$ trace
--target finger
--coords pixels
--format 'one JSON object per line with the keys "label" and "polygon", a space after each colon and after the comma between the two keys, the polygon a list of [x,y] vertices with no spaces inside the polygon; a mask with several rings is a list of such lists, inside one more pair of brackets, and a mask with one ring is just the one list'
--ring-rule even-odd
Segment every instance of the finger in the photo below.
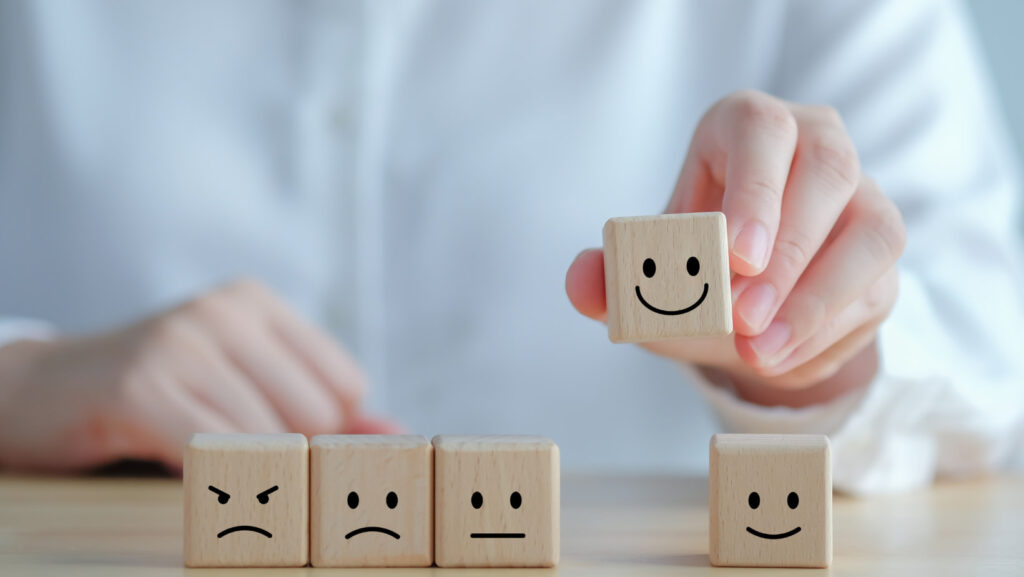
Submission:
{"label": "finger", "polygon": [[326,387],[345,413],[350,416],[356,413],[366,390],[366,377],[354,359],[328,335],[316,326],[302,318],[282,300],[261,285],[255,284],[248,288],[247,296],[266,313],[270,329],[277,339],[303,366],[305,370]]}
{"label": "finger", "polygon": [[784,102],[764,94],[753,92],[740,92],[724,99],[711,108],[697,128],[677,188],[678,199],[670,202],[670,207],[709,210],[717,204],[711,196],[721,191],[721,210],[726,214],[730,256],[730,267],[739,274],[749,276],[759,274],[766,266],[779,224],[783,194],[796,146],[798,131],[796,120]]}
{"label": "finger", "polygon": [[181,352],[182,357],[176,364],[184,370],[181,379],[191,390],[194,396],[211,407],[241,432],[252,433],[278,433],[287,431],[285,424],[263,393],[227,360],[214,341],[200,331],[194,329],[190,339],[182,339],[191,345]]}
{"label": "finger", "polygon": [[157,380],[152,388],[146,388],[146,399],[137,399],[132,414],[143,417],[144,422],[136,422],[130,435],[133,446],[120,454],[147,460],[157,460],[172,468],[181,468],[183,452],[189,438],[193,433],[225,433],[238,432],[238,428],[222,415],[192,395],[185,386],[167,375],[152,377]]}
{"label": "finger", "polygon": [[330,391],[307,370],[303,363],[262,328],[257,327],[248,329],[246,335],[231,339],[221,345],[238,370],[254,383],[277,409],[288,429],[308,436],[341,432],[346,414]]}
{"label": "finger", "polygon": [[407,432],[405,428],[399,423],[388,419],[363,415],[359,415],[346,423],[345,434],[378,434],[387,435],[402,434]]}
{"label": "finger", "polygon": [[902,252],[905,242],[905,231],[899,211],[869,180],[864,179],[840,220],[834,241],[827,245],[811,263],[767,329],[755,338],[737,336],[737,347],[748,346],[756,358],[756,366],[763,368],[777,365],[797,347],[822,329],[826,324],[867,290],[893,265]]}
{"label": "finger", "polygon": [[599,249],[588,249],[580,253],[570,266],[566,274],[566,292],[572,304],[581,314],[595,320],[604,321],[606,317],[606,308],[605,285],[603,251]]}
{"label": "finger", "polygon": [[[819,355],[783,374],[767,378],[767,383],[772,387],[791,390],[809,389],[837,375],[841,371],[851,373],[846,382],[852,383],[866,383],[877,371],[877,351],[870,350],[877,338],[877,326],[864,325],[842,338]],[[812,404],[819,404],[835,397],[837,391],[832,389],[831,394],[823,396]],[[840,387],[846,390],[850,387]]]}
{"label": "finger", "polygon": [[855,149],[837,113],[831,108],[791,106],[799,127],[799,135],[795,155],[783,198],[780,225],[767,268],[735,298],[735,329],[737,333],[749,336],[760,334],[767,326],[829,234],[857,187],[860,171]]}
{"label": "finger", "polygon": [[[835,344],[847,338],[851,333],[867,331],[869,338],[861,340],[866,342],[872,340],[878,327],[887,317],[895,302],[898,292],[898,273],[895,267],[888,272],[864,295],[841,312],[820,331],[795,349],[788,357],[777,365],[760,371],[763,376],[771,377],[788,373],[816,358],[822,357],[832,365],[842,364],[846,359],[830,357],[825,351],[832,351]],[[849,351],[850,356],[858,351]]]}

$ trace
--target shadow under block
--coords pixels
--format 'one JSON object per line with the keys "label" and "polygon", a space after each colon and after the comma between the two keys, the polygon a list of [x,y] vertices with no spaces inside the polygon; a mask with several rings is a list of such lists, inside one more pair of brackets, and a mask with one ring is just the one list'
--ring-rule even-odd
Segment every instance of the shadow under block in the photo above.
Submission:
{"label": "shadow under block", "polygon": [[185,565],[189,567],[284,567],[305,566],[308,560],[309,494],[308,442],[302,434],[196,434],[191,437],[185,450],[183,475],[185,518]]}
{"label": "shadow under block", "polygon": [[828,567],[832,559],[832,482],[829,438],[822,435],[716,435],[711,438],[709,475],[710,543],[710,561],[715,566],[784,567]]}
{"label": "shadow under block", "polygon": [[691,337],[729,335],[732,331],[732,306],[725,217],[721,212],[613,218],[604,225],[604,263],[609,339],[614,342],[639,342]]}
{"label": "shadow under block", "polygon": [[435,563],[440,567],[553,567],[559,561],[560,501],[559,452],[554,442],[542,437],[518,436],[437,436],[432,440],[435,451]]}
{"label": "shadow under block", "polygon": [[412,435],[320,435],[311,440],[311,559],[313,567],[429,567],[433,561],[433,447],[425,437]]}

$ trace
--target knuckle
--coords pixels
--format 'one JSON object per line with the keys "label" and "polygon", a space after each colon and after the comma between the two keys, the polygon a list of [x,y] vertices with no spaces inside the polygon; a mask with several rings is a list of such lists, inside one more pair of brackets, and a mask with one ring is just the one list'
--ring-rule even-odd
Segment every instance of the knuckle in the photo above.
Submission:
{"label": "knuckle", "polygon": [[881,200],[868,214],[865,224],[868,248],[877,259],[888,262],[897,260],[902,254],[906,245],[907,237],[906,229],[900,211],[892,201],[883,196],[878,196]]}
{"label": "knuckle", "polygon": [[744,125],[758,127],[776,134],[781,138],[786,140],[795,139],[798,132],[797,120],[787,106],[779,100],[761,92],[753,91],[741,91],[730,97],[729,103],[734,115],[735,120]]}
{"label": "knuckle", "polygon": [[798,231],[791,231],[784,236],[780,236],[776,241],[770,265],[787,278],[794,279],[798,278],[812,258],[813,252],[810,248],[811,244],[809,237]]}
{"label": "knuckle", "polygon": [[860,178],[860,164],[856,150],[852,142],[843,129],[830,127],[817,130],[807,136],[803,147],[806,157],[815,165],[824,170],[828,178],[837,185],[852,192]]}

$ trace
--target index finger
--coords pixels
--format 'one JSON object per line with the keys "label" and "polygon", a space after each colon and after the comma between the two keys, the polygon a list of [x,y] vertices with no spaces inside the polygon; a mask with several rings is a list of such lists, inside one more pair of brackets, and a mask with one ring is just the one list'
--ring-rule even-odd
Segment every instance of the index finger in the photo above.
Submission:
{"label": "index finger", "polygon": [[696,130],[673,197],[669,204],[669,211],[701,211],[721,209],[726,216],[730,255],[730,268],[743,276],[757,275],[766,267],[779,224],[783,193],[796,148],[798,132],[796,120],[786,103],[765,94],[754,92],[740,92],[721,100],[708,111]]}

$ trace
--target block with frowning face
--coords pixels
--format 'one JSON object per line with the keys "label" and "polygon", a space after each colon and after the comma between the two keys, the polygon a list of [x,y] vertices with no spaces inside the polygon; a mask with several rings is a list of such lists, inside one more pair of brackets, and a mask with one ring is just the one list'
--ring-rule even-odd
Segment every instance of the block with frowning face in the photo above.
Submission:
{"label": "block with frowning face", "polygon": [[185,505],[185,565],[192,567],[270,567],[303,566],[308,562],[308,443],[302,434],[255,435],[251,434],[195,434],[190,440],[185,451],[183,478]]}
{"label": "block with frowning face", "polygon": [[311,556],[313,567],[428,567],[433,562],[433,448],[425,437],[412,435],[320,435],[311,440]]}
{"label": "block with frowning face", "polygon": [[438,567],[549,567],[557,564],[559,556],[559,455],[557,445],[542,437],[515,436],[439,436],[433,439],[435,451],[435,560]]}
{"label": "block with frowning face", "polygon": [[609,219],[604,228],[604,259],[609,338],[614,342],[643,342],[686,337],[727,335],[733,331],[725,216],[721,213],[694,213]]}

